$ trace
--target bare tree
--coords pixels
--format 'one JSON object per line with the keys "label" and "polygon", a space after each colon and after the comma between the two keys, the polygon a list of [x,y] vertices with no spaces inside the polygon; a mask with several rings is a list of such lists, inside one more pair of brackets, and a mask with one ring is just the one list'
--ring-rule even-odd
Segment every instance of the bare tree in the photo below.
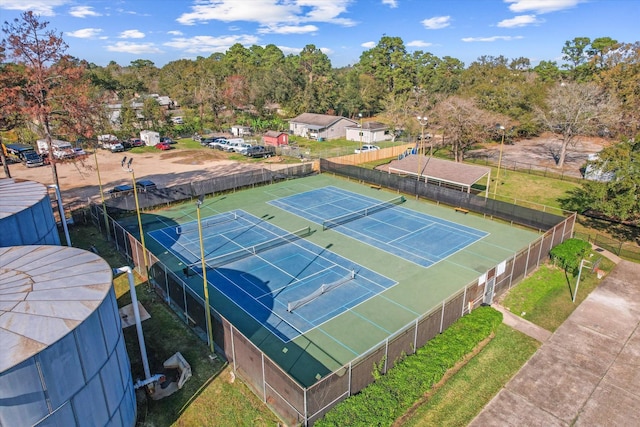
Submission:
{"label": "bare tree", "polygon": [[596,134],[597,130],[601,127],[611,123],[617,118],[618,104],[609,95],[596,85],[592,83],[564,82],[553,87],[547,98],[547,110],[538,109],[537,114],[541,122],[551,131],[558,135],[561,141],[560,147],[556,160],[558,166],[563,167],[568,147],[575,146],[581,136]]}
{"label": "bare tree", "polygon": [[449,141],[455,161],[460,162],[464,160],[465,153],[471,149],[473,145],[484,142],[495,134],[495,123],[500,122],[504,125],[508,124],[504,117],[495,114],[478,108],[473,100],[456,96],[451,96],[437,103],[430,117],[434,118],[434,124]]}

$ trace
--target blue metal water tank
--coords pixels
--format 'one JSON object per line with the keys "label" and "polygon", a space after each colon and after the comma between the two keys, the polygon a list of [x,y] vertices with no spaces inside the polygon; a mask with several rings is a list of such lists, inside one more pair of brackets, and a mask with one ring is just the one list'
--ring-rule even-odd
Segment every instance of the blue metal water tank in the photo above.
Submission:
{"label": "blue metal water tank", "polygon": [[95,254],[81,249],[59,246],[32,245],[0,248],[0,426],[134,426],[136,421],[136,399],[112,281],[112,270],[104,260]]}

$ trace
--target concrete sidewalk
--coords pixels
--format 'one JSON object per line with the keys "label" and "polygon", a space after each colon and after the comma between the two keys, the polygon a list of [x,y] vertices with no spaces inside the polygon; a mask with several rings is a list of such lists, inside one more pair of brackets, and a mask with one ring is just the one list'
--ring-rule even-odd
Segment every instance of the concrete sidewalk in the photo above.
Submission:
{"label": "concrete sidewalk", "polygon": [[[556,331],[471,423],[473,427],[500,426],[622,426],[640,425],[640,331],[640,265],[620,260],[618,265]],[[505,323],[514,320],[509,316],[505,316]],[[517,321],[518,327],[531,328]]]}
{"label": "concrete sidewalk", "polygon": [[550,338],[552,334],[551,332],[520,317],[514,314],[502,306],[494,302],[491,307],[499,311],[503,314],[503,323],[541,342],[545,342]]}

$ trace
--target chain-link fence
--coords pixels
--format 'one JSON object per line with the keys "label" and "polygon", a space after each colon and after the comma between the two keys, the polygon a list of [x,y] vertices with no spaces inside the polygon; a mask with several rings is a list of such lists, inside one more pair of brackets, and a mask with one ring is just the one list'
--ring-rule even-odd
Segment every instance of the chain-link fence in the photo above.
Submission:
{"label": "chain-link fence", "polygon": [[[313,163],[301,163],[276,170],[262,169],[206,179],[185,184],[138,192],[138,202],[141,210],[147,209],[164,205],[169,205],[176,202],[193,199],[203,195],[207,195],[253,187],[260,185],[266,185],[293,177],[302,177],[313,173]],[[134,194],[130,193],[113,197],[105,201],[108,213],[112,215],[136,210]]]}
{"label": "chain-link fence", "polygon": [[[535,215],[527,210],[507,209],[500,205],[488,211],[507,215],[517,223],[533,223],[540,227],[550,224],[543,235],[513,256],[497,265],[436,306],[430,311],[420,316],[353,360],[307,387],[292,373],[286,371],[224,317],[212,308],[212,320],[214,340],[218,348],[232,364],[234,370],[271,409],[289,423],[311,425],[339,402],[363,389],[374,380],[374,372],[384,374],[406,355],[410,355],[458,319],[483,303],[491,302],[486,295],[501,295],[538,267],[548,256],[549,249],[572,236],[575,214],[568,217]],[[201,336],[206,336],[206,318],[203,299],[193,290],[180,274],[171,270],[152,254],[148,253],[150,282],[168,305]],[[109,216],[109,232],[116,246],[144,277],[142,246],[138,240]],[[91,218],[99,228],[103,218],[101,205],[91,205]]]}

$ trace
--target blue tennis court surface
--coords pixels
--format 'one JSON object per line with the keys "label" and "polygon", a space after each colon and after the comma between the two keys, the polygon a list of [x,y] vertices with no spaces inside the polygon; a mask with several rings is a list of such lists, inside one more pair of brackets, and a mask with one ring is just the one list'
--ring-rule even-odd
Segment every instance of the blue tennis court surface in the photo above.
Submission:
{"label": "blue tennis court surface", "polygon": [[[214,287],[234,302],[243,310],[284,341],[287,342],[393,286],[396,282],[304,239],[304,230],[291,233],[241,210],[211,216],[202,221],[205,256],[208,265],[207,278],[209,285]],[[174,227],[168,227],[148,233],[186,265],[190,265],[189,273],[202,275],[199,238],[196,221]],[[193,289],[198,295],[203,296],[202,289]]]}
{"label": "blue tennis court surface", "polygon": [[[331,186],[327,186],[275,200],[268,203],[318,224],[327,224],[330,228],[343,234],[413,262],[424,267],[428,267],[465,248],[488,234],[486,232],[404,208],[393,203],[383,204],[378,200]],[[366,214],[351,214],[368,209]]]}

